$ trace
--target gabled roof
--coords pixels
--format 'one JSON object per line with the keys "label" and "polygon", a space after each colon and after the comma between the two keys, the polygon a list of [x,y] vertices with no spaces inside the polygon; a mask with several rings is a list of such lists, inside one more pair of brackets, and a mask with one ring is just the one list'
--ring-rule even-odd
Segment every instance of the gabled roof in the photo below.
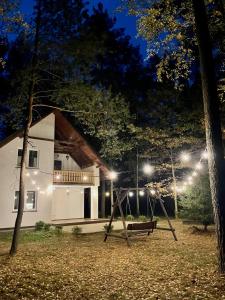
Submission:
{"label": "gabled roof", "polygon": [[[31,127],[32,127],[40,122],[49,115],[54,112],[55,116],[55,134],[57,138],[55,141],[55,152],[62,152],[70,154],[71,156],[77,163],[81,168],[85,168],[96,164],[100,169],[105,176],[107,176],[109,172],[109,169],[96,152],[88,143],[78,130],[74,128],[64,115],[58,110],[54,110],[49,113],[37,121],[33,122]],[[0,142],[0,148],[4,146],[10,142],[17,137],[22,138],[24,130],[19,130],[14,133],[7,137],[7,138]]]}
{"label": "gabled roof", "polygon": [[78,130],[74,128],[64,115],[60,111],[56,110],[58,111],[54,111],[55,115],[55,123],[56,137],[58,138],[55,142],[55,150],[61,152],[65,152],[69,153],[72,157],[78,164],[82,168],[89,167],[95,163],[106,176],[109,172],[109,169],[92,147],[88,143]]}

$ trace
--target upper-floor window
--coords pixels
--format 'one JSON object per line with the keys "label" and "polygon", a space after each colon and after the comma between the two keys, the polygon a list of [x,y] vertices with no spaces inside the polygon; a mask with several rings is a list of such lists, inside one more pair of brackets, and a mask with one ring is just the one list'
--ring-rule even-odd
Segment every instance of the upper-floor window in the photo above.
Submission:
{"label": "upper-floor window", "polygon": [[[32,211],[36,210],[36,192],[34,191],[27,191],[24,205],[24,209],[27,211]],[[18,210],[19,200],[19,191],[16,191],[15,194],[14,206],[14,210]]]}
{"label": "upper-floor window", "polygon": [[21,166],[22,154],[23,150],[22,152],[22,149],[18,149],[17,162],[17,166]]}
{"label": "upper-floor window", "polygon": [[54,170],[62,170],[62,161],[60,160],[56,160],[55,158],[54,163]]}
{"label": "upper-floor window", "polygon": [[36,150],[29,150],[28,166],[28,167],[33,168],[37,168],[38,166],[38,151]]}
{"label": "upper-floor window", "polygon": [[[38,151],[36,150],[28,150],[28,156],[27,167],[32,168],[38,168]],[[22,156],[22,149],[18,149],[17,162],[17,166],[21,166]]]}

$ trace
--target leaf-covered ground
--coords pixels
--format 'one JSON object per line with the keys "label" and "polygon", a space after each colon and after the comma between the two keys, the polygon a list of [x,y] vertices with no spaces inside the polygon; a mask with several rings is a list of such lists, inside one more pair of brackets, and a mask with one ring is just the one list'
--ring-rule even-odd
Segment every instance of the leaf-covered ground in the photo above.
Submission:
{"label": "leaf-covered ground", "polygon": [[191,234],[187,227],[176,221],[176,228],[179,241],[175,243],[170,232],[157,231],[151,236],[133,240],[132,247],[128,248],[123,240],[118,240],[111,238],[103,244],[103,233],[74,237],[70,234],[66,234],[60,237],[50,235],[42,239],[23,239],[17,256],[10,258],[5,254],[8,250],[10,244],[8,238],[0,242],[0,300],[11,299],[44,299],[48,300],[53,299],[67,300],[72,299],[102,299],[106,300],[123,299],[183,299],[225,299],[225,279],[217,274],[215,240],[214,234]]}

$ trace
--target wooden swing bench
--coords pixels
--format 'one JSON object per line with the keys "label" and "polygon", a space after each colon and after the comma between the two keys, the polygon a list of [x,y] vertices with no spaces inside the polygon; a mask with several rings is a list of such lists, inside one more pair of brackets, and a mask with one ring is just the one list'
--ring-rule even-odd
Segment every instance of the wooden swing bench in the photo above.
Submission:
{"label": "wooden swing bench", "polygon": [[153,233],[153,230],[156,229],[157,223],[157,221],[147,221],[149,222],[137,223],[131,223],[127,225],[127,230],[128,234],[132,234],[134,235],[147,233],[149,235],[151,233]]}

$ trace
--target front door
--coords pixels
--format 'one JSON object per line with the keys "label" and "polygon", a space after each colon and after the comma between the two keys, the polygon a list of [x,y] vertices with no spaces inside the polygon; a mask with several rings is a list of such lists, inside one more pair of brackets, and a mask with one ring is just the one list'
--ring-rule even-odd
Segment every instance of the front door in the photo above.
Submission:
{"label": "front door", "polygon": [[90,204],[91,198],[91,189],[89,188],[85,188],[84,191],[84,218],[90,218],[91,216],[91,202]]}

